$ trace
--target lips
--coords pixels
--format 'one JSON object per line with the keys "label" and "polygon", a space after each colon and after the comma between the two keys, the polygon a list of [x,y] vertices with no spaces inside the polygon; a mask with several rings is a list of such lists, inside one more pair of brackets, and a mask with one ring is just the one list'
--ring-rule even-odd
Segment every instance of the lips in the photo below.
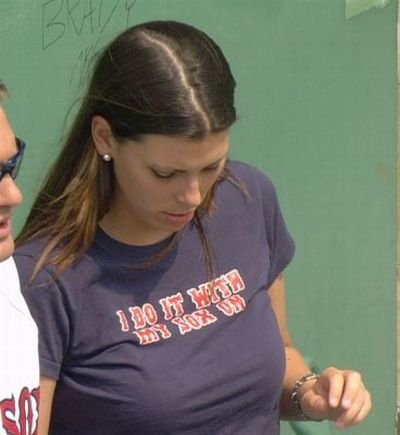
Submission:
{"label": "lips", "polygon": [[186,216],[192,214],[194,214],[194,211],[187,211],[185,212],[175,213],[169,212],[165,212],[169,215],[174,216]]}
{"label": "lips", "polygon": [[175,225],[183,225],[187,223],[192,219],[194,215],[194,211],[188,211],[190,212],[179,213],[175,213],[165,212],[165,215],[170,222]]}
{"label": "lips", "polygon": [[0,217],[0,226],[3,226],[8,225],[9,222],[11,218],[11,216],[8,216],[4,217]]}
{"label": "lips", "polygon": [[11,219],[9,218],[0,218],[0,239],[3,239],[9,236],[11,232]]}

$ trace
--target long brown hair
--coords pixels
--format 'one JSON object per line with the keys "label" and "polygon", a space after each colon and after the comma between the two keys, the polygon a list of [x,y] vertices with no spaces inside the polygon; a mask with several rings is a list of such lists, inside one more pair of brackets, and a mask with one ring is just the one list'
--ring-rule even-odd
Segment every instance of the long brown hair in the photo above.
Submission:
{"label": "long brown hair", "polygon": [[[61,151],[49,173],[34,203],[24,226],[17,240],[17,246],[36,237],[45,237],[49,240],[38,261],[35,272],[49,260],[62,271],[82,256],[94,240],[98,223],[109,209],[114,189],[114,180],[112,164],[103,162],[96,151],[91,136],[91,121],[94,115],[102,115],[108,122],[116,139],[139,139],[141,135],[150,133],[198,138],[229,128],[236,119],[234,100],[235,82],[228,63],[218,45],[205,33],[189,25],[172,21],[154,21],[133,26],[121,34],[101,52],[94,67],[93,74],[86,93]],[[205,251],[211,250],[197,214],[196,221]],[[209,213],[213,202],[211,193],[202,204],[202,209]]]}

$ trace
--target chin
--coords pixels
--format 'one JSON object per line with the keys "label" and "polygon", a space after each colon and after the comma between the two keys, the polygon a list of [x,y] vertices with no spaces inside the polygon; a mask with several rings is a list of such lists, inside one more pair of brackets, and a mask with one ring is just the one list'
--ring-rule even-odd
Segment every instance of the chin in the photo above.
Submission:
{"label": "chin", "polygon": [[0,261],[4,261],[12,255],[14,251],[14,242],[12,238],[8,237],[7,239],[0,241]]}

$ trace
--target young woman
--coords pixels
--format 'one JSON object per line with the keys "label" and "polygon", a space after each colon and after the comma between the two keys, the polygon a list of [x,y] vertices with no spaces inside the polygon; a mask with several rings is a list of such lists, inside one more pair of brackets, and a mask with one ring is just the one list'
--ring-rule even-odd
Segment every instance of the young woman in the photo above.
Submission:
{"label": "young woman", "polygon": [[21,234],[16,258],[28,303],[39,326],[41,337],[41,399],[40,434],[77,434],[203,434],[279,434],[279,418],[331,419],[341,428],[356,424],[368,414],[372,402],[358,372],[329,368],[318,375],[310,372],[300,353],[293,347],[286,324],[283,271],[293,257],[294,245],[284,223],[273,186],[266,176],[247,164],[229,161],[229,130],[236,118],[234,103],[235,82],[223,53],[210,37],[189,25],[168,21],[139,24],[122,33],[100,54],[87,92],[65,144],[36,201]]}

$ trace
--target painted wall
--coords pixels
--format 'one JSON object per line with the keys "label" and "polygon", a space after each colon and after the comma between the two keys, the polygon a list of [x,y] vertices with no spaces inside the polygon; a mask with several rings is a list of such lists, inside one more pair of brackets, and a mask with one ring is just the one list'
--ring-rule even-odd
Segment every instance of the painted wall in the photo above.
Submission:
{"label": "painted wall", "polygon": [[[297,256],[287,272],[289,318],[295,341],[321,367],[332,365],[355,368],[363,372],[374,397],[374,411],[365,424],[346,433],[369,435],[394,433],[394,413],[396,398],[396,111],[396,1],[382,2],[382,8],[367,9],[368,1],[319,0],[76,0],[2,0],[0,11],[0,76],[9,86],[12,96],[6,104],[17,134],[26,139],[28,147],[20,180],[25,196],[25,205],[18,211],[16,228],[20,227],[45,172],[57,151],[66,125],[84,86],[91,57],[107,41],[128,25],[151,19],[177,19],[199,26],[218,40],[230,61],[238,82],[237,103],[240,119],[233,131],[233,156],[253,163],[267,172],[276,184],[288,225],[297,241]],[[292,433],[285,424],[283,434]]]}

